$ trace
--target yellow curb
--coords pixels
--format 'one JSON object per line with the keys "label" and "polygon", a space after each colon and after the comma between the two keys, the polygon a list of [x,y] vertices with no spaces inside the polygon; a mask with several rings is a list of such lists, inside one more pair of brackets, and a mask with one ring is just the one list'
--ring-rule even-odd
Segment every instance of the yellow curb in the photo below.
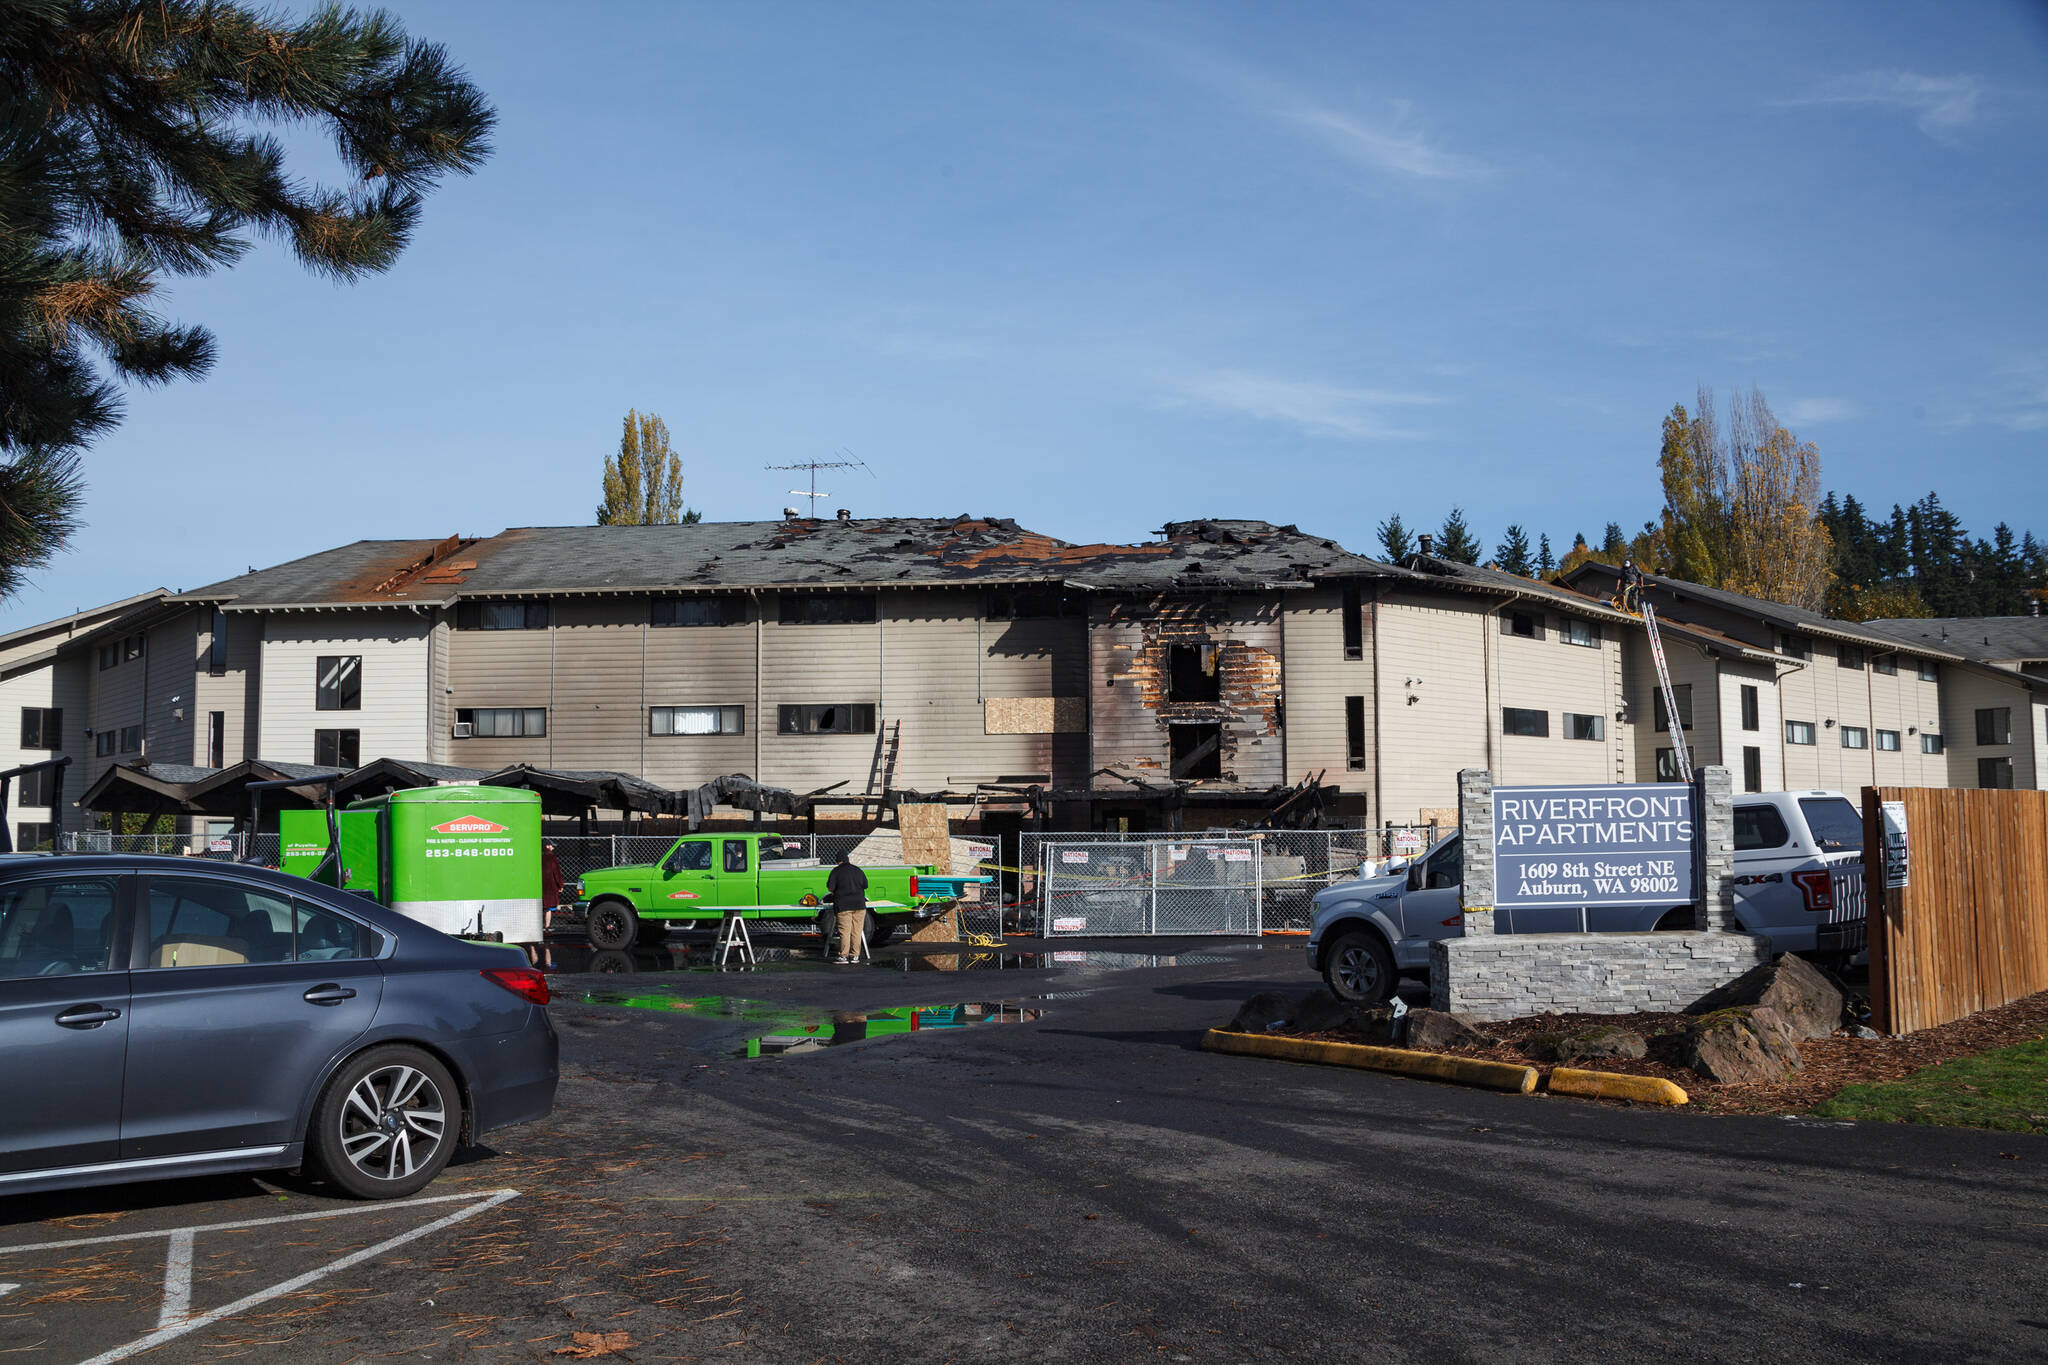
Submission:
{"label": "yellow curb", "polygon": [[1394,1048],[1211,1030],[1204,1037],[1203,1047],[1213,1051],[1398,1073],[1517,1093],[1529,1093],[1536,1087],[1537,1071],[1531,1067]]}
{"label": "yellow curb", "polygon": [[1627,1074],[1574,1069],[1559,1067],[1550,1071],[1547,1087],[1551,1093],[1606,1099],[1624,1099],[1653,1104],[1682,1105],[1689,1103],[1689,1096],[1684,1089],[1666,1079]]}

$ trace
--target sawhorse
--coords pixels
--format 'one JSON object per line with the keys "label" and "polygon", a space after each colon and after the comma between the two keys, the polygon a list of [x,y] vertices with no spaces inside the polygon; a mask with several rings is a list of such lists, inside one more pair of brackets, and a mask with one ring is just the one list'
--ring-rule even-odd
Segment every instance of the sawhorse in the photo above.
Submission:
{"label": "sawhorse", "polygon": [[737,949],[744,965],[751,966],[759,965],[744,916],[737,913],[728,913],[723,919],[717,941],[717,965],[722,968],[728,965],[731,954]]}

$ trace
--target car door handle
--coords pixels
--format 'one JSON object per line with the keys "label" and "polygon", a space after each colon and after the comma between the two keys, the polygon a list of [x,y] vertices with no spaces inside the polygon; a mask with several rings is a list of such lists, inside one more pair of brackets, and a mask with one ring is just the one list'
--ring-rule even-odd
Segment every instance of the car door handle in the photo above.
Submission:
{"label": "car door handle", "polygon": [[74,1006],[56,1016],[56,1022],[64,1027],[78,1029],[91,1029],[122,1017],[119,1010],[102,1007],[96,1004]]}
{"label": "car door handle", "polygon": [[306,991],[303,997],[307,1002],[322,1005],[334,1005],[355,997],[356,993],[352,988],[347,988],[331,983],[323,983]]}

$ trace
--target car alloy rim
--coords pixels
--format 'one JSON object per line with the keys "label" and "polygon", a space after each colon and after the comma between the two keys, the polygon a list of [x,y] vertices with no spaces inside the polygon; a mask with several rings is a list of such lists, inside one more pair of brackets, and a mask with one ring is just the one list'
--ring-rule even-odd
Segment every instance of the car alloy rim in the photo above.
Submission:
{"label": "car alloy rim", "polygon": [[439,1089],[424,1072],[406,1065],[392,1065],[372,1071],[351,1088],[341,1114],[341,1145],[350,1162],[367,1177],[384,1180],[404,1179],[430,1161],[445,1137],[446,1115]]}
{"label": "car alloy rim", "polygon": [[1351,947],[1340,954],[1338,966],[1339,975],[1349,989],[1363,993],[1377,981],[1377,964],[1368,951]]}

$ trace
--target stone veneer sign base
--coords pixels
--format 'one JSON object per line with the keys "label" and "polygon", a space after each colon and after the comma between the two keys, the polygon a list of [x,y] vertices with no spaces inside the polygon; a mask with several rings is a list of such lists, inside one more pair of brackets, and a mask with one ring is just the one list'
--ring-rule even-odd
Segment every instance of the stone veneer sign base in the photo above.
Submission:
{"label": "stone veneer sign base", "polygon": [[1488,935],[1440,940],[1431,946],[1431,1007],[1488,1021],[1550,1013],[1626,1014],[1640,1012],[1680,1012],[1716,988],[1775,955],[1767,938],[1724,932],[1657,932],[1639,933]]}

